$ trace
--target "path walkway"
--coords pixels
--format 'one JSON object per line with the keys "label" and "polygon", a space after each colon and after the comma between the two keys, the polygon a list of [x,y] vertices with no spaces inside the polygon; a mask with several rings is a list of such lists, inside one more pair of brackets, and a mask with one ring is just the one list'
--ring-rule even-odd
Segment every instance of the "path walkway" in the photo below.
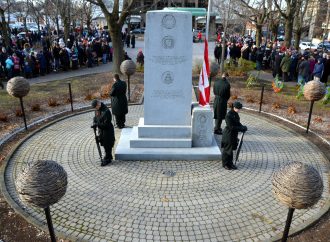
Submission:
{"label": "path walkway", "polygon": [[[291,161],[300,161],[310,164],[320,172],[324,183],[324,192],[321,200],[312,209],[295,211],[291,232],[300,229],[320,217],[322,211],[328,208],[329,194],[328,179],[329,165],[318,149],[306,139],[291,130],[258,116],[245,113],[241,113],[241,122],[249,127],[243,146],[240,160],[237,171],[229,171],[222,168],[220,161],[116,161],[105,167],[101,167],[92,131],[90,128],[93,112],[87,112],[57,122],[35,134],[23,143],[12,156],[5,171],[5,184],[14,205],[19,207],[24,216],[35,222],[45,224],[45,218],[42,210],[29,207],[18,198],[14,183],[14,179],[26,162],[38,159],[53,159],[63,165],[68,174],[68,191],[61,201],[51,207],[54,225],[58,233],[60,232],[72,239],[80,241],[264,241],[282,233],[288,209],[279,203],[271,193],[271,176],[281,166]],[[127,122],[129,126],[137,125],[139,117],[143,115],[143,106],[130,106]],[[174,172],[175,176],[169,177],[162,173],[168,171]],[[120,130],[116,129],[116,140],[119,140]]]}

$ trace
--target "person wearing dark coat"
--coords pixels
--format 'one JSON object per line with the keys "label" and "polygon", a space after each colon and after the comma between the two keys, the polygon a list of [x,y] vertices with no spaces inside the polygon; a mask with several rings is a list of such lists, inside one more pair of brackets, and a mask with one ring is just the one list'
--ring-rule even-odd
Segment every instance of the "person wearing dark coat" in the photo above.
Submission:
{"label": "person wearing dark coat", "polygon": [[233,163],[233,150],[236,150],[238,145],[238,132],[245,132],[247,131],[247,127],[242,125],[240,122],[240,118],[238,114],[239,110],[242,108],[242,104],[240,102],[236,101],[232,106],[231,110],[228,112],[225,118],[226,124],[226,126],[224,130],[221,143],[221,147],[223,148],[222,157],[222,165],[225,169],[230,170],[236,170],[237,168]]}
{"label": "person wearing dark coat", "polygon": [[131,39],[131,44],[132,48],[135,48],[135,36],[136,35],[132,34]]}
{"label": "person wearing dark coat", "polygon": [[298,81],[302,82],[303,85],[307,83],[309,79],[309,72],[310,68],[309,63],[305,56],[302,56],[301,59],[301,61],[298,67]]}
{"label": "person wearing dark coat", "polygon": [[324,63],[324,70],[323,75],[321,79],[321,83],[322,82],[326,84],[327,84],[329,75],[330,75],[330,55],[328,54]]}
{"label": "person wearing dark coat", "polygon": [[106,105],[101,102],[97,100],[93,100],[91,106],[96,109],[95,114],[95,116],[93,120],[93,124],[92,128],[98,128],[98,135],[101,146],[103,146],[105,151],[105,156],[103,160],[102,161],[101,166],[104,166],[112,162],[113,157],[112,156],[112,149],[114,145],[115,141],[114,128],[112,122],[112,117],[111,112],[106,106]]}
{"label": "person wearing dark coat", "polygon": [[131,34],[127,33],[125,40],[127,48],[131,47],[130,46],[130,35]]}
{"label": "person wearing dark coat", "polygon": [[217,134],[221,135],[222,134],[221,123],[222,125],[222,120],[225,119],[226,114],[227,110],[227,103],[230,97],[230,85],[227,79],[228,75],[228,73],[224,73],[221,80],[216,81],[214,84],[213,91],[215,96],[214,103],[214,116],[215,122],[214,133]]}
{"label": "person wearing dark coat", "polygon": [[125,116],[128,112],[128,103],[126,95],[127,87],[126,83],[120,79],[118,74],[114,74],[114,83],[110,92],[111,102],[112,108],[112,112],[115,116],[116,120],[116,124],[119,129],[121,129],[125,127],[125,120],[126,122]]}
{"label": "person wearing dark coat", "polygon": [[214,52],[214,56],[217,61],[218,64],[220,64],[221,60],[221,55],[222,49],[220,44],[217,44],[215,47]]}

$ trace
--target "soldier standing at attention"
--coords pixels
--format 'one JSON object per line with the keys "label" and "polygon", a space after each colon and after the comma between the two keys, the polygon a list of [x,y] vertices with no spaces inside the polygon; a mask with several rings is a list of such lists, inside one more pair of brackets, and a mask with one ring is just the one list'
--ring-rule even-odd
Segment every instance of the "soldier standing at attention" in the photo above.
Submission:
{"label": "soldier standing at attention", "polygon": [[213,91],[215,96],[214,103],[214,115],[215,123],[214,134],[222,135],[222,131],[221,127],[222,121],[225,117],[227,112],[227,103],[230,97],[230,85],[227,79],[228,75],[229,74],[225,72],[222,76],[222,79],[215,82],[214,84]]}
{"label": "soldier standing at attention", "polygon": [[128,112],[128,104],[126,94],[127,89],[127,85],[124,81],[120,80],[119,75],[115,73],[114,78],[114,83],[110,92],[112,111],[112,112],[115,116],[116,120],[116,124],[119,129],[121,129],[125,127],[125,122],[126,120],[125,116]]}
{"label": "soldier standing at attention", "polygon": [[226,124],[227,125],[225,129],[224,130],[221,143],[221,147],[223,148],[222,159],[222,164],[225,169],[230,170],[236,170],[237,168],[233,163],[233,150],[236,150],[238,145],[238,132],[243,132],[247,131],[247,127],[242,125],[240,122],[240,118],[238,114],[241,108],[242,108],[242,104],[240,102],[236,101],[231,108],[231,109],[227,114],[225,118]]}
{"label": "soldier standing at attention", "polygon": [[112,116],[110,111],[106,106],[106,105],[101,102],[97,100],[93,100],[91,104],[92,107],[96,109],[95,114],[95,116],[93,120],[93,128],[98,128],[98,135],[101,146],[103,146],[105,151],[105,156],[103,160],[102,161],[101,166],[105,166],[110,163],[111,163],[113,158],[112,155],[112,149],[114,145],[115,141],[114,129],[113,125],[111,121],[112,120]]}

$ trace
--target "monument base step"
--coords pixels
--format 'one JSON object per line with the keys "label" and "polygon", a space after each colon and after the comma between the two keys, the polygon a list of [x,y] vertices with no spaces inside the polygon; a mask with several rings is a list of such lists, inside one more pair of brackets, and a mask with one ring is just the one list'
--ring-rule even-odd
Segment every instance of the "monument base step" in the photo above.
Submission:
{"label": "monument base step", "polygon": [[187,125],[188,126],[180,125],[145,125],[144,122],[144,118],[140,118],[138,126],[138,134],[139,138],[191,138],[192,136],[192,127]]}
{"label": "monument base step", "polygon": [[192,138],[148,138],[142,138],[138,136],[138,127],[134,126],[131,132],[130,139],[130,147],[135,148],[174,148],[172,147],[179,148],[190,148],[192,145]]}
{"label": "monument base step", "polygon": [[122,129],[120,139],[116,148],[115,155],[115,160],[221,160],[221,153],[219,148],[214,137],[213,138],[212,146],[208,147],[177,148],[131,148],[130,145],[131,134],[133,129],[131,128]]}

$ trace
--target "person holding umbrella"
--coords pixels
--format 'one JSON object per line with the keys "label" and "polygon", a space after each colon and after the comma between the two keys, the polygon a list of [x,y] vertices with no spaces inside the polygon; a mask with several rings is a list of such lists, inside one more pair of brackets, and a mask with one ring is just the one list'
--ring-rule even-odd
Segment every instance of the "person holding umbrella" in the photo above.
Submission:
{"label": "person holding umbrella", "polygon": [[223,133],[221,144],[221,148],[223,148],[222,159],[222,164],[225,169],[230,170],[236,170],[237,168],[233,163],[233,150],[236,150],[238,145],[238,132],[246,132],[248,128],[240,123],[240,118],[238,114],[241,109],[242,109],[242,104],[237,101],[232,104],[231,110],[227,113],[225,118],[226,124],[227,125],[224,130]]}
{"label": "person holding umbrella", "polygon": [[[113,158],[112,155],[112,149],[114,145],[115,141],[114,128],[112,122],[112,117],[111,112],[106,106],[106,105],[101,102],[97,100],[93,100],[91,104],[92,107],[95,108],[95,116],[93,119],[93,124],[92,128],[94,129],[98,128],[98,136],[96,136],[96,141],[100,155],[101,159],[101,166],[105,166],[110,163],[111,163]],[[105,155],[104,159],[102,159],[102,155],[99,146],[98,142],[103,146],[105,151]]]}

